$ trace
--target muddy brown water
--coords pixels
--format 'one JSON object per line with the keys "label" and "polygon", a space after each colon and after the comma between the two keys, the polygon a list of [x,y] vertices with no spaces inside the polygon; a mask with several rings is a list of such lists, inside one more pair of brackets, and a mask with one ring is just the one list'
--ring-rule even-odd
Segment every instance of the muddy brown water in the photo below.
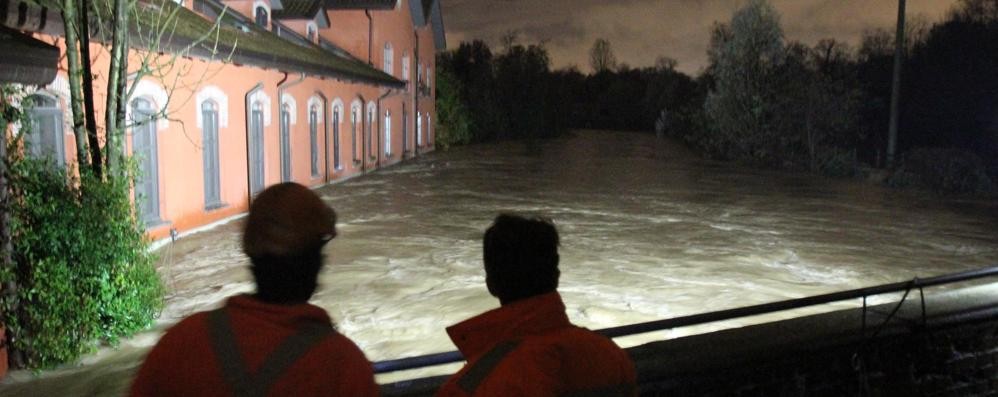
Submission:
{"label": "muddy brown water", "polygon": [[[486,292],[481,267],[481,234],[500,210],[551,217],[561,233],[561,291],[573,322],[596,329],[886,283],[998,264],[998,203],[887,189],[864,181],[833,179],[753,169],[702,160],[674,142],[636,133],[584,131],[556,140],[532,143],[518,142],[455,148],[317,190],[340,213],[339,235],[327,248],[327,266],[313,302],[329,311],[341,331],[355,341],[372,361],[453,350],[443,327],[498,305]],[[188,314],[217,306],[226,296],[253,290],[239,246],[240,219],[187,237],[159,249],[159,267],[169,291],[165,309],[155,329],[84,359],[83,364],[37,377],[17,372],[0,386],[0,395],[117,395],[126,387],[137,364],[165,328]],[[835,305],[622,338],[617,343],[627,345],[857,305],[855,301]]]}

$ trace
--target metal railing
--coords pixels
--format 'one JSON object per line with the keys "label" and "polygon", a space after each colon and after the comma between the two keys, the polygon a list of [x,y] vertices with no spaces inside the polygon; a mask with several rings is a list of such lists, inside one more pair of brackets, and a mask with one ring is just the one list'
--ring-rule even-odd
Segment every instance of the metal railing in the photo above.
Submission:
{"label": "metal railing", "polygon": [[[761,304],[660,320],[603,329],[595,331],[605,336],[612,338],[646,333],[764,314],[795,309],[851,299],[862,298],[864,307],[869,296],[898,292],[909,292],[916,289],[920,291],[923,314],[925,310],[923,288],[989,277],[998,276],[998,265],[990,267],[922,279],[917,278],[907,281],[836,292],[789,300]],[[381,361],[374,363],[375,373],[384,373],[447,364],[465,360],[459,351],[451,351],[390,360]]]}

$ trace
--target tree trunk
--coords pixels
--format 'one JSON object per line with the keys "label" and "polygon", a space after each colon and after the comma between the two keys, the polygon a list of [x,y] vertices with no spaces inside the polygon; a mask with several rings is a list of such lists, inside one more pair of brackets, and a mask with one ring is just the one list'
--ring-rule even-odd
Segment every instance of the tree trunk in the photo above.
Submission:
{"label": "tree trunk", "polygon": [[90,154],[91,168],[97,178],[101,178],[102,172],[102,162],[97,132],[96,113],[94,106],[94,99],[93,78],[90,51],[89,7],[87,1],[79,1],[79,20],[80,32],[79,36],[82,72],[82,78],[85,118]]}
{"label": "tree trunk", "polygon": [[76,140],[79,170],[87,168],[88,159],[86,135],[84,119],[83,99],[81,95],[81,79],[80,72],[82,68],[78,47],[79,43],[78,38],[79,33],[77,15],[78,8],[75,0],[62,0],[64,22],[66,38],[68,73],[70,88],[70,98],[73,122],[73,129]]}
{"label": "tree trunk", "polygon": [[123,89],[127,77],[124,72],[126,67],[127,49],[128,14],[126,6],[127,0],[115,0],[113,4],[114,9],[112,46],[107,95],[107,105],[105,113],[106,130],[108,135],[106,150],[108,168],[117,174],[120,162],[122,128],[124,123],[124,108],[126,100]]}

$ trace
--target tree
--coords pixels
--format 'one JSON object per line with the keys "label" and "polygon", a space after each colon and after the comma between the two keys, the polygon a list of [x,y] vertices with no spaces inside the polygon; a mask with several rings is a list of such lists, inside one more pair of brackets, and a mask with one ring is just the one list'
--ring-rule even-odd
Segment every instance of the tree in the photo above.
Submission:
{"label": "tree", "polygon": [[610,71],[616,68],[617,61],[610,44],[605,38],[597,38],[590,50],[590,63],[594,73],[600,73]]}
{"label": "tree", "polygon": [[435,142],[436,146],[445,149],[450,146],[469,143],[472,139],[471,122],[467,109],[464,105],[465,101],[461,94],[462,90],[459,82],[449,70],[438,68],[436,75],[436,101],[438,113],[435,130],[437,133]]}
{"label": "tree", "polygon": [[749,159],[766,162],[774,160],[775,152],[771,144],[778,139],[771,126],[775,112],[773,99],[779,94],[770,83],[777,66],[783,57],[783,34],[777,11],[764,0],[751,0],[747,6],[737,11],[728,26],[718,25],[712,35],[712,45],[708,53],[710,60],[710,71],[714,79],[714,86],[707,97],[705,108],[710,124],[712,146],[726,157]]}
{"label": "tree", "polygon": [[[125,131],[129,128],[124,109],[138,84],[127,84],[154,77],[168,86],[167,102],[181,81],[191,82],[189,71],[176,62],[217,33],[222,16],[198,38],[183,44],[171,44],[182,8],[170,0],[61,0],[48,3],[61,15],[64,28],[72,126],[78,152],[76,168],[65,169],[40,160],[24,158],[15,138],[9,142],[5,133],[2,145],[15,145],[2,156],[5,183],[1,184],[4,210],[11,213],[12,259],[0,265],[0,283],[4,284],[0,302],[0,323],[6,324],[12,337],[9,341],[14,366],[47,367],[66,362],[93,348],[100,341],[112,342],[149,325],[161,304],[161,286],[147,249],[144,228],[135,215],[131,193],[132,173],[121,147]],[[11,93],[5,89],[2,93],[3,113],[0,131],[5,131],[11,102],[25,104],[24,93]],[[95,99],[103,97],[92,84],[98,74],[107,79],[102,125],[98,124]],[[110,59],[106,71],[94,72],[92,66],[98,58]],[[153,117],[169,118],[167,103],[163,104]],[[21,123],[23,134],[31,134],[31,123]],[[105,140],[98,139],[101,127]]]}

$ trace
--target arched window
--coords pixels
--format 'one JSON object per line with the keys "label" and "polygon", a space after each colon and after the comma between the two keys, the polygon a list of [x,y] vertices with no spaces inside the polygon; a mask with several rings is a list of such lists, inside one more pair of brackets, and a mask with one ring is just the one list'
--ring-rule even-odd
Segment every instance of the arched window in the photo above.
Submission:
{"label": "arched window", "polygon": [[416,136],[416,143],[417,147],[423,147],[422,134],[422,116],[421,112],[417,112],[416,123],[417,121]]}
{"label": "arched window", "polygon": [[317,27],[315,23],[309,22],[306,28],[306,34],[308,41],[315,43],[317,39]]}
{"label": "arched window", "polygon": [[342,119],[342,105],[339,99],[335,99],[333,107],[332,116],[333,144],[333,164],[335,170],[341,170],[342,168],[340,156],[340,123]]}
{"label": "arched window", "polygon": [[391,158],[391,138],[392,134],[391,121],[391,112],[386,110],[384,118],[384,148],[386,157]]}
{"label": "arched window", "polygon": [[390,75],[394,75],[393,64],[393,48],[391,44],[386,42],[384,46],[384,58],[383,60],[384,72]]}
{"label": "arched window", "polygon": [[26,148],[30,156],[36,158],[46,158],[52,160],[53,164],[64,167],[65,163],[63,120],[63,114],[56,98],[41,94],[36,94],[28,98],[32,106],[29,114],[31,127],[25,139]]}
{"label": "arched window", "polygon": [[313,178],[319,176],[318,151],[317,142],[317,138],[319,115],[319,106],[314,105],[309,108],[309,128],[310,150],[310,154],[311,174]]}
{"label": "arched window", "polygon": [[291,150],[290,135],[291,109],[289,105],[286,103],[281,105],[280,120],[280,139],[281,161],[281,172],[282,182],[287,182],[292,180],[291,169]]}
{"label": "arched window", "polygon": [[402,64],[401,69],[402,69],[402,73],[401,80],[408,82],[410,79],[410,59],[408,53],[404,52],[401,60]]}
{"label": "arched window", "polygon": [[250,174],[251,192],[254,194],[260,192],[264,187],[264,152],[263,141],[265,117],[264,108],[261,102],[256,101],[251,105],[250,126]]}
{"label": "arched window", "polygon": [[218,135],[219,119],[218,105],[213,101],[209,100],[203,102],[201,107],[202,119],[202,138],[204,188],[205,208],[209,210],[221,207],[220,186],[219,153]]}
{"label": "arched window", "polygon": [[358,144],[358,136],[361,132],[362,114],[361,105],[355,102],[352,106],[351,117],[351,137],[353,161],[354,161],[355,165],[362,159],[363,154]]}
{"label": "arched window", "polygon": [[255,21],[257,25],[266,28],[269,24],[269,14],[267,9],[263,6],[257,6],[255,10]]}
{"label": "arched window", "polygon": [[136,179],[134,192],[136,204],[141,220],[148,225],[160,222],[159,205],[159,189],[158,172],[157,127],[155,118],[156,112],[151,102],[143,97],[133,100],[131,115],[133,119],[132,138],[132,153],[139,161],[139,175]]}
{"label": "arched window", "polygon": [[367,108],[366,130],[367,134],[366,134],[368,153],[371,158],[375,158],[377,155],[377,148],[374,144],[374,135],[376,131],[373,128],[376,118],[375,107],[373,104],[369,104]]}

